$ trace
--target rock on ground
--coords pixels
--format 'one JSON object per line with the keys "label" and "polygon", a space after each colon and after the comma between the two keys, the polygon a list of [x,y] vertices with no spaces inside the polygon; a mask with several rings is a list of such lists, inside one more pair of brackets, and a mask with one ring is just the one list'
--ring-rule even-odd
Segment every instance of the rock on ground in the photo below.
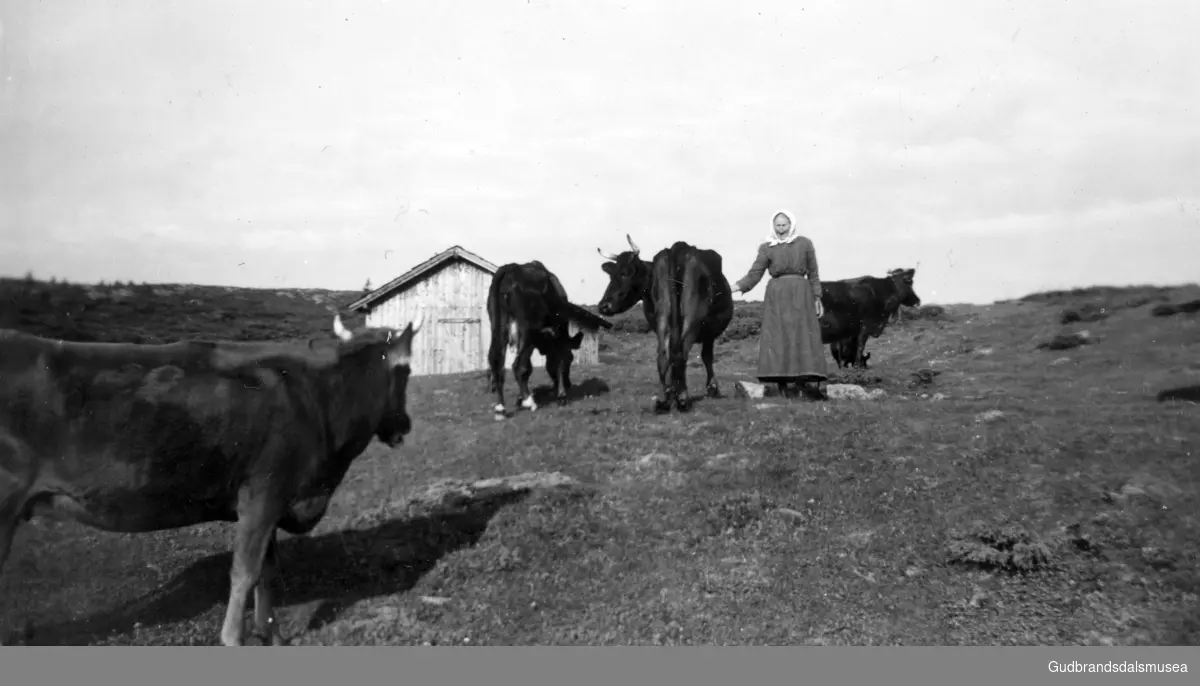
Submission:
{"label": "rock on ground", "polygon": [[875,389],[871,391],[867,391],[863,387],[853,384],[830,384],[826,386],[827,396],[831,399],[847,399],[862,400],[877,399],[887,394],[881,389]]}
{"label": "rock on ground", "polygon": [[[855,399],[860,400],[877,399],[887,395],[883,389],[876,389],[869,391],[856,384],[846,384],[832,383],[825,386],[828,399]],[[748,381],[737,381],[734,386],[735,397],[751,399],[759,399],[779,396],[778,389],[774,384],[767,385]]]}
{"label": "rock on ground", "polygon": [[471,482],[451,478],[435,481],[408,499],[407,505],[431,507],[463,500],[493,496],[539,488],[558,488],[576,486],[580,484],[573,478],[560,472],[528,472],[516,475],[478,480]]}
{"label": "rock on ground", "polygon": [[749,381],[737,381],[734,385],[734,395],[739,398],[760,399],[767,397],[774,397],[778,396],[778,390],[776,386],[772,385],[766,385]]}
{"label": "rock on ground", "polygon": [[1074,333],[1064,334],[1059,334],[1049,340],[1038,344],[1036,348],[1050,350],[1065,350],[1077,347],[1091,342],[1091,337],[1089,332],[1085,330]]}

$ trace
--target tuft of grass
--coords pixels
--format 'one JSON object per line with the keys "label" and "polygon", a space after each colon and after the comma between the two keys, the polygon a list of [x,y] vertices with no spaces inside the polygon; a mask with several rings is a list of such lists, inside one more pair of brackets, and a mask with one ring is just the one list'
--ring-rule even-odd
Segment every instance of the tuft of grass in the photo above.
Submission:
{"label": "tuft of grass", "polygon": [[1052,568],[1054,554],[1050,545],[1031,534],[1018,524],[997,525],[984,522],[975,522],[967,531],[953,531],[947,546],[948,560],[951,564],[959,564],[1004,571],[1026,573]]}
{"label": "tuft of grass", "polygon": [[1186,313],[1188,314],[1200,311],[1200,299],[1196,299],[1174,304],[1165,303],[1155,306],[1151,311],[1152,316],[1172,316],[1177,314]]}
{"label": "tuft of grass", "polygon": [[1086,304],[1078,308],[1069,308],[1062,311],[1059,318],[1060,323],[1064,325],[1079,322],[1096,322],[1107,318],[1110,315],[1104,307],[1088,304]]}

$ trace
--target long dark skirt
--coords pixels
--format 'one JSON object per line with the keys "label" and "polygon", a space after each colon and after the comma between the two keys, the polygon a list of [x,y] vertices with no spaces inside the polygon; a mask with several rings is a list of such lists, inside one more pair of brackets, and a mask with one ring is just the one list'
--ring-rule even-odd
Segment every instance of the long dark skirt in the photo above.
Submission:
{"label": "long dark skirt", "polygon": [[764,299],[757,378],[766,383],[796,381],[819,382],[827,379],[827,368],[812,288],[806,278],[787,276],[771,279],[767,286]]}

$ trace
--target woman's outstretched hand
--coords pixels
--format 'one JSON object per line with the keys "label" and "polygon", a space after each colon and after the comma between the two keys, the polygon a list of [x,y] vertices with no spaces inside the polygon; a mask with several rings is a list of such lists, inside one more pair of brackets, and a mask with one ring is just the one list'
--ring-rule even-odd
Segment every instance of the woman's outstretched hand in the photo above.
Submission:
{"label": "woman's outstretched hand", "polygon": [[823,316],[823,306],[821,300],[817,299],[815,302],[815,306],[816,316],[819,318]]}

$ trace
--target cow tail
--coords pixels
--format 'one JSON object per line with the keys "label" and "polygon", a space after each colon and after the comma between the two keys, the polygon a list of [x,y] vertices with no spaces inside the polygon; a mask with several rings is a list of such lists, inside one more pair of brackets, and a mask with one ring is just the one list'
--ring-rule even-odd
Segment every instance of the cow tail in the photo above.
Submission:
{"label": "cow tail", "polygon": [[684,324],[684,287],[686,275],[686,262],[677,252],[673,257],[672,263],[671,284],[670,330],[669,351],[672,359],[682,359],[683,354]]}

